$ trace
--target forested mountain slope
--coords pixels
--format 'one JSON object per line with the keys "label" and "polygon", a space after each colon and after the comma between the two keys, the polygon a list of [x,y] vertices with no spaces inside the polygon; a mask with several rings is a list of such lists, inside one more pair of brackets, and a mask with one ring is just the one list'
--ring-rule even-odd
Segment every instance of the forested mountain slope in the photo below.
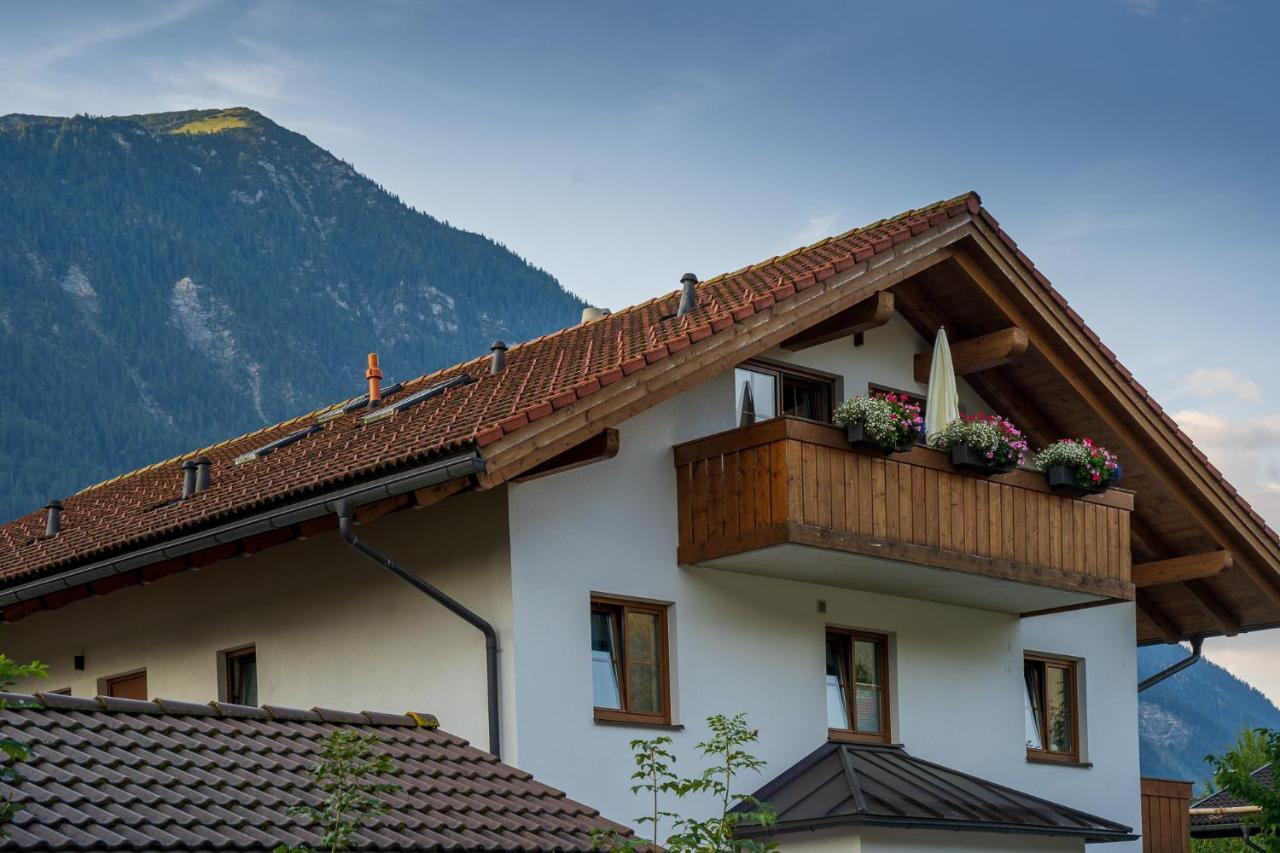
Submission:
{"label": "forested mountain slope", "polygon": [[[1199,784],[1211,776],[1210,768],[1203,760],[1207,754],[1222,755],[1244,728],[1265,727],[1280,730],[1280,710],[1259,691],[1210,660],[1203,660],[1139,695],[1139,706],[1141,763],[1143,775],[1196,782],[1198,793],[1204,790]],[[1139,649],[1139,676],[1143,679],[1188,655],[1185,647],[1161,645]],[[1229,643],[1230,639],[1206,641]]]}
{"label": "forested mountain slope", "polygon": [[0,519],[8,519],[116,473],[308,411],[317,405],[359,393],[365,353],[380,350],[387,379],[408,378],[486,351],[492,339],[523,340],[575,322],[583,304],[548,275],[485,236],[464,232],[408,206],[309,140],[246,108],[106,118],[0,116],[0,411]]}

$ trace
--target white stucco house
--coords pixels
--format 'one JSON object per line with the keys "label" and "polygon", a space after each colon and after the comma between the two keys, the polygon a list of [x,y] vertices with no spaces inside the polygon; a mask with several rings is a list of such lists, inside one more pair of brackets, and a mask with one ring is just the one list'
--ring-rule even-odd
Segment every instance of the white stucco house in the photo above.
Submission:
{"label": "white stucco house", "polygon": [[[6,654],[49,664],[49,680],[18,689],[256,705],[430,711],[445,727],[623,823],[646,811],[630,790],[630,739],[666,734],[689,772],[709,714],[747,713],[766,772],[740,783],[774,805],[779,823],[768,835],[786,850],[904,851],[1142,849],[1135,646],[1228,634],[1280,623],[1280,543],[970,194],[897,216],[616,312],[587,311],[581,324],[394,387],[371,380],[371,394],[96,485],[0,528],[0,590]],[[963,412],[1008,416],[1040,447],[1062,436],[1087,436],[1118,453],[1126,472],[1119,486],[1093,496],[1053,489],[1039,471],[959,471],[944,451],[921,446],[888,455],[853,445],[831,414],[846,397],[894,391],[924,404],[929,351],[942,325],[950,338]]]}

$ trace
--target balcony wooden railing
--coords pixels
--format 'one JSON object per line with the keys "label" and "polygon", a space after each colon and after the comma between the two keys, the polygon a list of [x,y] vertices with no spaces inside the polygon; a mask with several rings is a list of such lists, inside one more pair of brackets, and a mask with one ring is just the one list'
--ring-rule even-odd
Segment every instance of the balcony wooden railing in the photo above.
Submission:
{"label": "balcony wooden railing", "polygon": [[790,418],[778,418],[678,445],[675,449],[679,521],[678,559],[682,565],[697,564],[782,544],[805,545],[1078,592],[1102,598],[1132,600],[1129,520],[1134,495],[1119,489],[1078,499],[1052,492],[1040,473],[1024,470],[982,478],[952,470],[947,453],[922,447],[887,456],[850,448],[841,428]]}

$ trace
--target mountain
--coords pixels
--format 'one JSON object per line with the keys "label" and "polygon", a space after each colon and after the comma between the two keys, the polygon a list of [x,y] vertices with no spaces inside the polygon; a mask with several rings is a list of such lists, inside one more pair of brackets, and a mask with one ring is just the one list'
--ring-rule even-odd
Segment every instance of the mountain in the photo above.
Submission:
{"label": "mountain", "polygon": [[[1211,777],[1211,770],[1203,759],[1208,754],[1220,755],[1230,747],[1242,729],[1258,727],[1280,729],[1280,710],[1259,691],[1221,667],[1205,659],[1140,694],[1139,703],[1141,769],[1144,776],[1194,781],[1198,793],[1208,791],[1200,784]],[[1188,648],[1162,645],[1140,648],[1138,658],[1139,679],[1145,678],[1187,656]]]}
{"label": "mountain", "polygon": [[487,237],[463,231],[412,208],[307,139],[250,110],[241,108],[116,117],[0,116],[0,384],[0,516],[5,521],[106,477],[360,393],[366,352],[380,351],[387,381],[415,376],[487,351],[492,339],[524,340],[576,322],[583,304],[542,271]]}

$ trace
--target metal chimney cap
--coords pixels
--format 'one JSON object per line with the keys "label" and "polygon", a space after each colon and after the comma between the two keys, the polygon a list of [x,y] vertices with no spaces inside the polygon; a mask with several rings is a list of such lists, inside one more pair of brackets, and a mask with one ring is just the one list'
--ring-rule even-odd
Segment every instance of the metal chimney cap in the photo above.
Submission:
{"label": "metal chimney cap", "polygon": [[692,273],[685,273],[680,280],[682,284],[691,283],[695,284],[699,281],[696,275]]}
{"label": "metal chimney cap", "polygon": [[195,458],[194,462],[197,466],[202,465],[212,465],[212,460],[207,456],[203,455]]}
{"label": "metal chimney cap", "polygon": [[500,340],[495,340],[491,345],[490,350],[507,350],[508,346],[504,342]]}
{"label": "metal chimney cap", "polygon": [[194,470],[197,466],[197,461],[190,459],[184,461],[181,465],[181,470]]}
{"label": "metal chimney cap", "polygon": [[62,502],[58,499],[51,499],[45,506],[46,509],[50,509],[61,510],[63,506]]}

